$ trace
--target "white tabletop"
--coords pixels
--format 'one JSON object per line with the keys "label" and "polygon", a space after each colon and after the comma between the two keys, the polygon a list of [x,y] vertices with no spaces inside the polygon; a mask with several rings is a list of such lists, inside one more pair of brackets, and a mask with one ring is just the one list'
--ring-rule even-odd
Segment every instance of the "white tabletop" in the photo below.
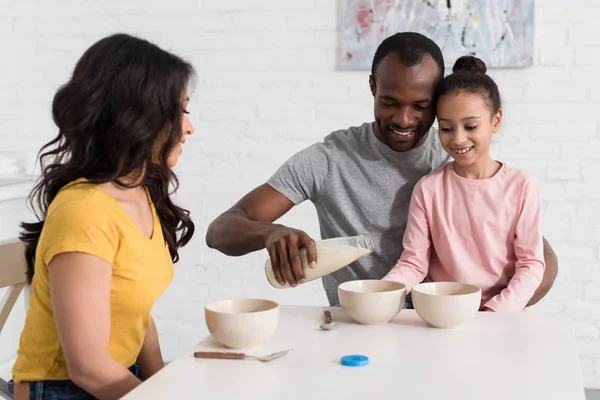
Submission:
{"label": "white tabletop", "polygon": [[[584,390],[570,321],[563,316],[539,314],[531,312],[515,314],[479,313],[471,323],[455,330],[440,330],[427,326],[413,310],[403,310],[391,323],[381,326],[363,326],[350,322],[341,309],[304,306],[282,306],[280,324],[273,338],[263,347],[245,352],[254,355],[263,355],[289,348],[295,349],[282,358],[266,363],[250,360],[210,360],[193,358],[192,351],[181,356],[124,398],[128,400],[181,399],[287,399],[365,399],[370,400],[388,398],[423,400],[435,399],[486,400],[585,400]],[[345,367],[340,364],[340,357],[349,354],[360,354],[370,357],[370,365],[362,367]],[[330,309],[334,320],[340,322],[339,327],[331,332],[319,329],[324,309]],[[200,343],[195,350],[224,351],[209,337]]]}

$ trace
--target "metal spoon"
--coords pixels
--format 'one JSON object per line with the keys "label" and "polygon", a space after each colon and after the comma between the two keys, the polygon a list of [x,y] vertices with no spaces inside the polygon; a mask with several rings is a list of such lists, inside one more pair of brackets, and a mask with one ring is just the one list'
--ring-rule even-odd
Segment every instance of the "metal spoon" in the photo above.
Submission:
{"label": "metal spoon", "polygon": [[218,352],[201,352],[203,351],[194,352],[194,357],[197,358],[230,359],[234,359],[239,360],[250,358],[263,362],[268,362],[283,356],[290,352],[293,349],[288,349],[261,357],[257,356],[248,355],[244,353]]}
{"label": "metal spoon", "polygon": [[321,327],[320,328],[324,330],[331,330],[336,328],[338,323],[332,322],[332,319],[330,311],[324,311],[324,316],[325,322],[319,326]]}

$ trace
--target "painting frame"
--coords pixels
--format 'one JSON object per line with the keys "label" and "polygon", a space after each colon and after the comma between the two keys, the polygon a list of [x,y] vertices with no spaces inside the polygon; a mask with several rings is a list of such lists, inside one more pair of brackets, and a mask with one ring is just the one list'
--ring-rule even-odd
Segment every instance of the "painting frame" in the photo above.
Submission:
{"label": "painting frame", "polygon": [[374,53],[378,45],[387,37],[397,32],[404,31],[419,32],[432,39],[440,46],[447,66],[452,66],[458,57],[465,55],[473,55],[482,59],[490,69],[531,67],[534,63],[534,42],[535,0],[340,0],[340,21],[338,67],[342,70],[370,70]]}

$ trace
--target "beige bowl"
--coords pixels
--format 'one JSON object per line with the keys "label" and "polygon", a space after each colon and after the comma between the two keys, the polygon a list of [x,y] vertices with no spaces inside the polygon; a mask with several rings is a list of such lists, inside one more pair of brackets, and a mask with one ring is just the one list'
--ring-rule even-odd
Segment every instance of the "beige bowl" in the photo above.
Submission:
{"label": "beige bowl", "polygon": [[386,324],[391,320],[400,312],[404,305],[406,293],[406,286],[400,283],[382,280],[357,280],[343,283],[338,286],[338,295],[341,306],[349,317],[358,323],[366,325],[375,325]]}
{"label": "beige bowl", "polygon": [[476,286],[468,284],[453,282],[429,282],[415,285],[412,289],[412,301],[417,314],[425,321],[434,327],[447,329],[456,328],[471,320],[478,311],[480,307],[481,297],[481,289]]}
{"label": "beige bowl", "polygon": [[270,300],[256,299],[236,299],[214,302],[205,306],[205,317],[208,329],[215,340],[227,348],[236,349],[245,349],[259,346],[268,340],[276,330],[279,320],[279,304]]}

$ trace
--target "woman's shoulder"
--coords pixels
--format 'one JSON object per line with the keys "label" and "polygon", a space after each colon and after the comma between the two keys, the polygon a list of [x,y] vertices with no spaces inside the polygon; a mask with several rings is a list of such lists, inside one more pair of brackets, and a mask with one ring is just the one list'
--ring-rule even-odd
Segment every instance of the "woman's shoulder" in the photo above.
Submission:
{"label": "woman's shoulder", "polygon": [[104,215],[107,207],[110,203],[107,195],[102,192],[98,185],[82,178],[73,181],[64,186],[58,193],[48,207],[47,216],[46,220],[51,220],[58,216],[62,219],[68,217],[73,220],[89,221]]}
{"label": "woman's shoulder", "polygon": [[118,244],[122,236],[119,226],[121,219],[119,214],[111,212],[110,197],[99,188],[97,184],[90,183],[84,180],[76,180],[64,186],[59,192],[49,206],[39,243],[37,255],[44,265],[48,265],[54,256],[61,253],[77,251],[95,255],[111,263],[118,248]]}

